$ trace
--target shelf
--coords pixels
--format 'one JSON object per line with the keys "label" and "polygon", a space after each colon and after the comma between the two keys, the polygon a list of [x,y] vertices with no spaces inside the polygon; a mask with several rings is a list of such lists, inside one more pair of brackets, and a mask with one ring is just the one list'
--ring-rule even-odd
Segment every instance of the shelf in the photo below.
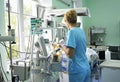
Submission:
{"label": "shelf", "polygon": [[105,28],[92,28],[91,31],[92,34],[105,34]]}

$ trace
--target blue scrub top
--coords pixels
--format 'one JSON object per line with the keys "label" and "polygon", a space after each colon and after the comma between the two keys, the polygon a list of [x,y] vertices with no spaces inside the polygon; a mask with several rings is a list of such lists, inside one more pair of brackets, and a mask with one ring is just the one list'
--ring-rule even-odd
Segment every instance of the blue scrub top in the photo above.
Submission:
{"label": "blue scrub top", "polygon": [[71,58],[69,58],[68,72],[71,74],[75,73],[79,73],[85,71],[85,70],[89,70],[90,68],[88,60],[86,56],[86,37],[84,32],[81,28],[77,27],[73,28],[68,31],[66,45],[67,47],[71,47],[74,48],[75,52],[74,50],[74,56]]}

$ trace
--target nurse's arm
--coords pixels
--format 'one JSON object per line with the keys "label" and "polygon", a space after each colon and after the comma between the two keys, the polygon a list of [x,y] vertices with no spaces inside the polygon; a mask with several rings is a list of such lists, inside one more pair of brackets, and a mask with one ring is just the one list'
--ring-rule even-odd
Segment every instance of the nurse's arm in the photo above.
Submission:
{"label": "nurse's arm", "polygon": [[62,49],[69,58],[72,58],[74,54],[74,48],[70,47],[67,47],[64,45],[63,44]]}

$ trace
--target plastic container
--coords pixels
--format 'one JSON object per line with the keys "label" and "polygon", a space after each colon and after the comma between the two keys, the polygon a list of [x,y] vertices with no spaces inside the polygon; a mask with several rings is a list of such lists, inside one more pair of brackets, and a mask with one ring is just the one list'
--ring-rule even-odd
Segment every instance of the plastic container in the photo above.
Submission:
{"label": "plastic container", "polygon": [[111,60],[111,53],[108,48],[107,48],[105,52],[105,60],[107,61]]}

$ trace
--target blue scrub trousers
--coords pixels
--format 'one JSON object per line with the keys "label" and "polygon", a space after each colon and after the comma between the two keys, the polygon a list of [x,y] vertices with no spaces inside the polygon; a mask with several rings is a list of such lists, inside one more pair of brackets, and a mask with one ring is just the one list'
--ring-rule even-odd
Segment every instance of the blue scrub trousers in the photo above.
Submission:
{"label": "blue scrub trousers", "polygon": [[87,71],[83,71],[79,73],[69,74],[69,82],[90,82],[90,70],[85,70]]}

